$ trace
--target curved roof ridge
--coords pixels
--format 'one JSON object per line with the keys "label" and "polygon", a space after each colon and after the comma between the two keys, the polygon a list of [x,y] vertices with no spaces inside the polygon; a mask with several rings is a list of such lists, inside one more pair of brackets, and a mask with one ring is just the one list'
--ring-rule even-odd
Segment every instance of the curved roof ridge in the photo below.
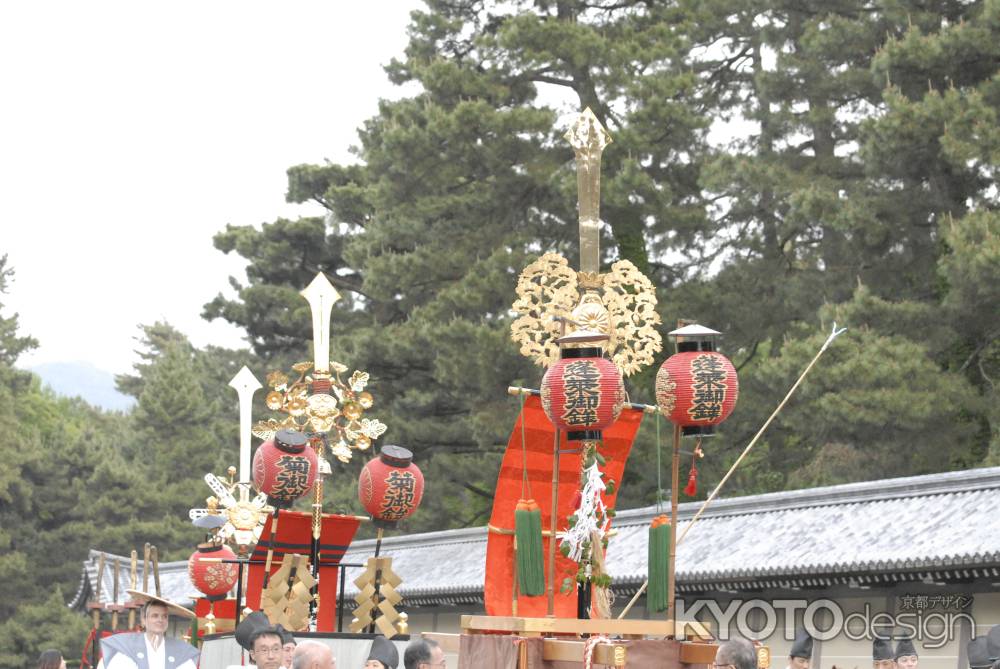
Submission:
{"label": "curved roof ridge", "polygon": [[[968,493],[983,490],[1000,488],[1000,466],[968,470],[865,481],[728,498],[722,497],[716,499],[701,517],[716,517],[815,507],[890,500],[934,495]],[[656,505],[617,511],[615,525],[630,524],[626,521],[642,522],[651,520],[656,513]],[[691,519],[704,502],[682,502],[677,509],[681,521]]]}

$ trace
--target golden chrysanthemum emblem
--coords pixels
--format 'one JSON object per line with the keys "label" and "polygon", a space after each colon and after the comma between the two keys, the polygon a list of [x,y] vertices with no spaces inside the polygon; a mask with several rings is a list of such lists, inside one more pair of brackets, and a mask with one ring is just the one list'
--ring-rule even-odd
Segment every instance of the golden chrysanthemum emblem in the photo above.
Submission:
{"label": "golden chrysanthemum emblem", "polygon": [[577,272],[570,268],[566,259],[557,253],[547,253],[526,267],[519,277],[516,293],[518,297],[511,307],[518,315],[511,327],[511,338],[519,344],[521,353],[541,366],[548,367],[558,359],[559,349],[556,339],[561,335],[561,324],[556,318],[571,318],[583,328],[609,333],[606,348],[609,356],[626,377],[654,362],[655,357],[662,349],[662,340],[657,328],[661,320],[656,308],[657,301],[655,286],[629,260],[622,260],[613,264],[609,273],[600,276],[599,282],[590,277],[590,285],[601,285],[599,292],[586,292],[581,296]]}

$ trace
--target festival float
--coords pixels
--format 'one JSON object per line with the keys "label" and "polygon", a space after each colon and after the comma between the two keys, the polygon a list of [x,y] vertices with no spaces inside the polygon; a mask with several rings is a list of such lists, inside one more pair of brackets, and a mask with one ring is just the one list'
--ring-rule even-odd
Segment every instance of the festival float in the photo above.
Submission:
{"label": "festival float", "polygon": [[[707,625],[676,619],[674,574],[676,549],[840,330],[835,329],[805,371],[678,537],[681,456],[692,456],[685,495],[697,494],[697,463],[704,455],[702,443],[734,410],[740,389],[734,365],[716,349],[721,333],[694,322],[681,321],[668,335],[675,349],[655,375],[656,406],[628,402],[622,380],[650,365],[662,349],[654,285],[630,261],[618,260],[605,275],[600,272],[600,168],[602,152],[612,139],[590,109],[584,110],[566,136],[575,152],[578,187],[580,270],[575,272],[561,254],[547,253],[521,271],[510,334],[523,353],[545,370],[538,390],[511,386],[507,392],[519,399],[520,409],[502,462],[489,524],[484,591],[486,616],[462,616],[462,635],[429,634],[459,656],[458,667],[671,667],[714,663],[717,646]],[[610,609],[605,554],[614,548],[613,512],[619,486],[640,422],[647,416],[656,421],[658,482],[660,473],[660,420],[665,417],[673,427],[669,511],[663,508],[648,529],[648,580],[616,617]],[[625,619],[630,609],[648,588],[646,611],[661,617],[645,620]],[[766,669],[771,661],[768,648],[758,647],[758,667]],[[695,441],[689,452],[680,450],[684,438]],[[662,507],[664,486],[658,483],[657,505]]]}
{"label": "festival float", "polygon": [[[518,279],[511,335],[522,353],[544,369],[538,388],[509,387],[520,407],[502,461],[489,520],[484,589],[485,615],[462,616],[460,635],[426,634],[458,657],[458,667],[681,667],[711,664],[716,653],[712,630],[699,622],[676,619],[674,568],[679,545],[840,330],[835,331],[678,537],[677,511],[683,458],[691,457],[684,494],[697,494],[699,459],[706,455],[702,443],[735,409],[740,386],[733,364],[717,350],[721,333],[694,322],[681,321],[668,335],[674,350],[655,374],[655,405],[631,403],[623,379],[652,365],[663,348],[655,287],[629,260],[618,260],[603,274],[600,265],[600,156],[612,138],[588,108],[565,136],[575,151],[578,187],[580,268],[574,271],[564,256],[547,252],[525,268]],[[214,669],[249,662],[232,633],[242,619],[257,612],[299,637],[324,638],[339,658],[365,652],[377,633],[402,644],[410,633],[398,588],[406,574],[395,574],[391,558],[379,554],[384,532],[416,511],[424,493],[424,478],[408,448],[375,444],[388,427],[365,413],[375,405],[367,374],[330,358],[330,315],[338,293],[321,272],[302,293],[312,313],[313,360],[267,374],[264,404],[275,415],[253,422],[253,395],[265,386],[244,366],[229,384],[238,395],[240,422],[239,467],[230,467],[225,478],[208,472],[204,480],[213,494],[189,514],[194,526],[206,535],[187,561],[191,586],[199,591],[190,638],[202,643],[201,668]],[[648,529],[648,580],[616,616],[612,611],[605,555],[614,549],[615,502],[636,434],[643,419],[655,420],[659,511]],[[323,513],[325,478],[334,474],[330,461],[346,463],[358,454],[374,454],[361,470],[357,493],[366,516]],[[91,649],[101,636],[117,631],[119,612],[129,612],[128,629],[134,629],[135,602],[117,603],[111,607],[95,603]],[[363,563],[348,564],[342,560],[362,522],[372,522],[377,530],[374,554]],[[672,428],[668,501],[660,480],[662,419]],[[359,568],[356,598],[344,602],[345,568]],[[650,620],[625,618],[644,591]],[[147,548],[143,579],[156,572],[156,550]],[[309,495],[310,512],[291,510],[294,502]],[[104,609],[112,609],[111,629],[101,629]],[[136,552],[132,552],[131,585],[137,585]],[[767,668],[768,649],[759,648],[760,667]],[[261,441],[253,454],[252,437]]]}

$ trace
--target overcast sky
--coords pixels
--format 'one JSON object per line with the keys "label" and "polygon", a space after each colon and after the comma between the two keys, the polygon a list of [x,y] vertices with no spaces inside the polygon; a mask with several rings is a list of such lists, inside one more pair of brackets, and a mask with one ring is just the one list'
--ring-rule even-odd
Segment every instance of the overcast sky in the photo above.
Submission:
{"label": "overcast sky", "polygon": [[22,366],[54,361],[87,361],[111,372],[124,372],[132,365],[137,324],[166,320],[187,334],[195,344],[242,345],[235,327],[200,319],[202,305],[227,287],[228,275],[242,276],[242,262],[215,251],[210,238],[227,224],[259,224],[276,218],[314,213],[316,209],[285,204],[285,169],[294,164],[350,160],[348,148],[357,142],[356,127],[377,111],[378,99],[404,94],[390,85],[380,67],[405,49],[409,11],[422,5],[418,0],[237,2],[231,0],[155,2],[33,1],[0,3],[0,254],[7,253],[17,275],[8,295],[1,297],[4,315],[19,311],[21,331],[40,339],[39,350],[21,359]]}

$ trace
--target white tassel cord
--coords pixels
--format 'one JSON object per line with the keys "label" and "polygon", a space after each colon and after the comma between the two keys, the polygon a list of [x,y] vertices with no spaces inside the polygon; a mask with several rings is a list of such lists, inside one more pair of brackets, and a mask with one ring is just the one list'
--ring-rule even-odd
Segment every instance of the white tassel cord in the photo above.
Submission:
{"label": "white tassel cord", "polygon": [[[568,559],[578,563],[582,557],[585,543],[591,540],[591,535],[596,532],[602,541],[610,525],[610,519],[607,514],[607,510],[602,498],[602,493],[607,489],[596,461],[584,473],[585,481],[581,494],[581,503],[579,508],[576,512],[576,520],[574,525],[566,530],[556,533],[561,547],[566,544],[569,548]],[[598,523],[598,516],[605,518],[602,523]]]}

